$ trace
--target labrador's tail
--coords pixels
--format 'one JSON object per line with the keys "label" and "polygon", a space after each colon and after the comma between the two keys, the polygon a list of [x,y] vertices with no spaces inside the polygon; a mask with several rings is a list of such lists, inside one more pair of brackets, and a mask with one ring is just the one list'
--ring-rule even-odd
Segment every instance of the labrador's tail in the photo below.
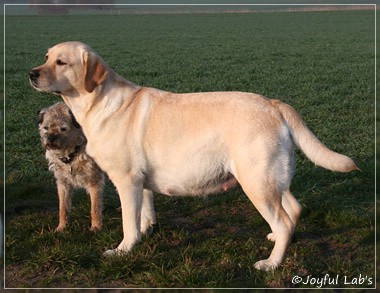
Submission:
{"label": "labrador's tail", "polygon": [[294,108],[280,101],[272,100],[272,103],[276,106],[286,122],[290,131],[293,140],[297,147],[301,149],[308,158],[317,165],[332,171],[345,172],[349,172],[355,170],[360,170],[353,161],[352,159],[346,156],[335,152],[329,149],[309,130],[304,122]]}

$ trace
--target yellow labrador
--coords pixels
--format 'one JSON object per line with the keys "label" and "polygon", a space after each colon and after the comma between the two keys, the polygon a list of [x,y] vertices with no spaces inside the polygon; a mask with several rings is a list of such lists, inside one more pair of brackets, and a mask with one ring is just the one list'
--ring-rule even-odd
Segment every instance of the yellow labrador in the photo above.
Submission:
{"label": "yellow labrador", "polygon": [[59,94],[72,111],[88,139],[87,152],[108,175],[117,188],[121,200],[124,238],[116,249],[105,251],[106,256],[130,251],[139,240],[141,233],[147,232],[156,221],[153,205],[153,191],[168,195],[200,195],[225,191],[239,183],[248,197],[270,226],[272,232],[267,237],[276,243],[269,258],[256,262],[255,269],[270,270],[278,267],[283,258],[301,213],[301,207],[289,190],[294,171],[294,146],[299,147],[313,163],[333,171],[348,172],[358,168],[349,157],[331,151],[315,137],[292,107],[277,100],[272,100],[257,94],[240,92],[218,92],[178,94],[137,85],[118,75],[88,46],[79,42],[65,42],[50,48],[46,56],[46,62],[29,73],[32,86],[39,91]]}

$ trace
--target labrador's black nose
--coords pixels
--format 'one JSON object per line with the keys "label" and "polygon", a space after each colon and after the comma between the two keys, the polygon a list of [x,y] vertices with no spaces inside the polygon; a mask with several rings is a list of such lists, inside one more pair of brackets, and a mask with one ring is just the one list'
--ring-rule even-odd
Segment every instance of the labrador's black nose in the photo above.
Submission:
{"label": "labrador's black nose", "polygon": [[29,75],[30,79],[34,81],[35,80],[40,76],[39,71],[37,70],[31,70],[29,73]]}

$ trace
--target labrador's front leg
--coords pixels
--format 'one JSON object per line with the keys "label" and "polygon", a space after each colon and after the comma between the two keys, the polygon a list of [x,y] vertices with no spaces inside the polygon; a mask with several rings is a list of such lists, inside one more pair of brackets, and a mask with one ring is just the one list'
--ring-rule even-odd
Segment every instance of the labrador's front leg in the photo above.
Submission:
{"label": "labrador's front leg", "polygon": [[116,249],[108,250],[103,255],[109,256],[127,253],[132,250],[133,246],[140,241],[141,237],[140,226],[141,228],[141,212],[143,196],[143,186],[142,181],[132,176],[119,176],[112,178],[109,173],[109,176],[115,185],[119,194],[120,202],[121,202],[123,231],[124,236],[122,241]]}
{"label": "labrador's front leg", "polygon": [[144,189],[143,192],[143,198],[141,216],[141,234],[144,234],[148,236],[152,234],[153,232],[154,227],[156,224],[156,219],[154,207],[153,202],[153,194],[151,190]]}

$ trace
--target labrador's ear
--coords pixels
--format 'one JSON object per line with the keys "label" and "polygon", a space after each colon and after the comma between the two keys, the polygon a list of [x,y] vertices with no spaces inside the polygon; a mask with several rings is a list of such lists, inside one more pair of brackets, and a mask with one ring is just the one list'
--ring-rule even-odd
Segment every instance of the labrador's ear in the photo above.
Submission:
{"label": "labrador's ear", "polygon": [[83,57],[84,79],[84,86],[86,91],[90,93],[107,78],[108,70],[101,58],[96,54],[92,52],[85,51],[82,56]]}

